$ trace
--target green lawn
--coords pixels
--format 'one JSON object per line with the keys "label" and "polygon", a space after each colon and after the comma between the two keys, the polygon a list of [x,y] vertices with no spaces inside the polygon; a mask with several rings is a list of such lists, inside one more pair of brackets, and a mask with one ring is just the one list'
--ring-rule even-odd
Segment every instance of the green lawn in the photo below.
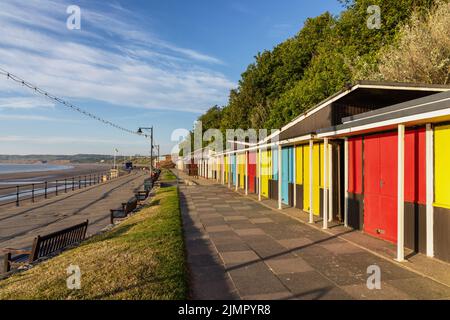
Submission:
{"label": "green lawn", "polygon": [[[187,276],[178,192],[176,186],[168,186],[158,190],[151,204],[107,233],[94,237],[78,247],[68,251],[25,272],[20,273],[0,282],[0,299],[185,299],[187,295]],[[81,270],[81,290],[68,290],[66,283],[67,275],[66,270],[69,265],[78,265]],[[173,180],[172,174],[165,171],[162,176],[165,180]]]}
{"label": "green lawn", "polygon": [[163,170],[161,173],[161,180],[165,181],[166,180],[175,180],[176,178],[176,176],[171,172],[173,171],[167,170]]}

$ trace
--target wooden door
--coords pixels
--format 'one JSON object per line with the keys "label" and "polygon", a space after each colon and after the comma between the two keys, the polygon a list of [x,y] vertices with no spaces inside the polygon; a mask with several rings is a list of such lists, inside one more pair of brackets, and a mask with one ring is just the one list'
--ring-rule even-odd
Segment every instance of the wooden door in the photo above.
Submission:
{"label": "wooden door", "polygon": [[377,135],[369,136],[364,139],[364,231],[375,236],[395,243],[397,239],[397,166],[398,152],[397,147],[398,143],[397,138],[397,133],[388,133]]}

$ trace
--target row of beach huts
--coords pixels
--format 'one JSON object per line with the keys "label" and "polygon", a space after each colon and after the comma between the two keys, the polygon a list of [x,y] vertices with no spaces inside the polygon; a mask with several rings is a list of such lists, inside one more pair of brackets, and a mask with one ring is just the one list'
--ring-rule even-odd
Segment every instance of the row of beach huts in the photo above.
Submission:
{"label": "row of beach huts", "polygon": [[278,202],[278,208],[293,207],[306,212],[311,222],[320,218],[325,229],[332,223],[341,223],[350,228],[360,230],[370,235],[397,244],[397,261],[405,260],[405,247],[450,263],[450,86],[421,84],[360,81],[331,96],[259,142],[233,141],[231,149],[221,152],[207,150],[193,153],[178,162],[178,167],[192,173],[194,167],[200,176],[211,179],[235,189],[240,189],[247,194],[253,193],[260,199],[272,199]]}

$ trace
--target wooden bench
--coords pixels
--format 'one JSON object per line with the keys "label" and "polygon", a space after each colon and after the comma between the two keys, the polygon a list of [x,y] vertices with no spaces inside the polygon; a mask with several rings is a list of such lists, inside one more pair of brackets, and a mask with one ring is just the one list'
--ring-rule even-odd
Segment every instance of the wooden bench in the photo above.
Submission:
{"label": "wooden bench", "polygon": [[149,178],[144,180],[144,190],[150,192],[150,191],[153,187],[154,186],[154,182],[152,178]]}
{"label": "wooden bench", "polygon": [[142,191],[137,191],[135,192],[135,196],[139,203],[140,202],[144,201],[148,198],[149,194],[149,190],[146,190]]}
{"label": "wooden bench", "polygon": [[117,209],[111,209],[110,212],[110,221],[112,225],[114,223],[114,219],[126,218],[130,212],[133,212],[137,207],[138,201],[136,197],[133,197],[125,203],[122,203],[121,207]]}
{"label": "wooden bench", "polygon": [[82,242],[85,238],[89,221],[87,219],[85,222],[42,236],[39,235],[34,239],[33,244],[30,250],[13,249],[9,248],[2,250],[5,252],[4,259],[4,273],[9,272],[14,264],[21,264],[32,263],[32,262],[56,252],[74,244]]}

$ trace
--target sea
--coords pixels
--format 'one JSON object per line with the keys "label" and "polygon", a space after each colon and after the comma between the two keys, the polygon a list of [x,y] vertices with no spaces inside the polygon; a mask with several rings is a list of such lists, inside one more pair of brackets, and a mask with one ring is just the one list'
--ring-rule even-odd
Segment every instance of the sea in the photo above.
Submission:
{"label": "sea", "polygon": [[0,174],[20,173],[37,172],[47,171],[60,170],[65,170],[73,168],[72,166],[64,165],[42,164],[18,164],[4,163],[0,163]]}

